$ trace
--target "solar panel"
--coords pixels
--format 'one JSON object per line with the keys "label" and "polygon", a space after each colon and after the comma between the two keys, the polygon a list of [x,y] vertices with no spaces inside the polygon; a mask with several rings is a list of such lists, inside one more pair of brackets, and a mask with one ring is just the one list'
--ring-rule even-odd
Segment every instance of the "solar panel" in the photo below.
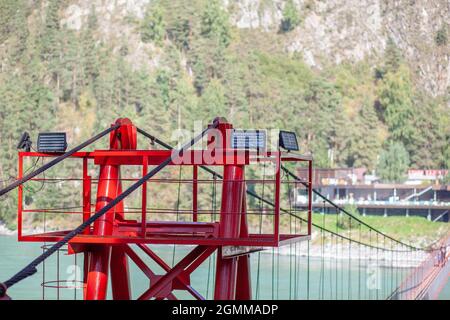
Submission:
{"label": "solar panel", "polygon": [[297,138],[295,132],[284,131],[280,131],[279,134],[279,143],[280,147],[286,150],[291,151],[298,151],[299,149]]}
{"label": "solar panel", "polygon": [[231,147],[237,149],[266,149],[266,130],[251,130],[233,129],[231,137]]}

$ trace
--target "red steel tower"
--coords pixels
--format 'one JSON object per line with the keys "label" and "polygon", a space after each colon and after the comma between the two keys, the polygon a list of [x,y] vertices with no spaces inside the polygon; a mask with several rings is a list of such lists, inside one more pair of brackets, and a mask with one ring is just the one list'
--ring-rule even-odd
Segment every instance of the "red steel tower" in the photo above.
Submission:
{"label": "red steel tower", "polygon": [[[177,299],[173,290],[185,290],[197,299],[205,299],[191,284],[190,276],[212,253],[217,252],[214,299],[252,299],[251,281],[250,254],[265,247],[276,247],[309,238],[311,231],[311,197],[312,191],[311,178],[312,158],[296,154],[277,151],[240,149],[232,146],[233,125],[219,117],[208,132],[207,147],[203,149],[187,150],[176,160],[167,164],[192,168],[192,179],[188,182],[192,187],[192,210],[191,221],[166,221],[150,216],[147,208],[148,180],[141,185],[141,198],[140,219],[129,219],[124,203],[126,198],[95,221],[92,226],[69,241],[69,253],[84,253],[84,299],[101,300],[107,297],[108,281],[111,285],[113,299],[132,299],[128,262],[134,262],[149,279],[150,284],[147,290],[139,295],[139,299]],[[121,166],[137,166],[142,168],[142,177],[149,173],[149,167],[161,165],[171,154],[173,150],[137,150],[137,134],[140,130],[128,119],[118,119],[113,126],[119,126],[110,133],[109,149],[73,153],[70,158],[81,160],[83,169],[82,186],[83,210],[81,214],[83,222],[123,193]],[[283,233],[280,226],[283,218],[279,213],[283,202],[292,195],[280,191],[286,182],[279,171],[283,162],[306,163],[309,168],[308,194],[309,206],[304,219],[306,228],[297,233]],[[270,214],[271,231],[251,232],[248,222],[248,197],[256,195],[246,187],[250,183],[260,183],[262,181],[246,178],[246,167],[255,163],[271,163],[275,169],[274,178],[264,182],[271,184],[273,210]],[[218,221],[203,222],[198,218],[201,214],[198,203],[199,193],[199,169],[206,169],[221,179],[220,213]],[[18,227],[19,241],[52,242],[61,240],[70,230],[55,231],[36,234],[23,234],[23,217],[34,209],[24,209],[24,188],[19,185]],[[192,250],[172,267],[150,248],[150,244],[181,245],[193,246]],[[89,174],[88,163],[97,164],[99,171],[95,204],[95,212],[92,212],[91,199],[93,179]],[[19,179],[22,178],[24,157],[54,157],[58,155],[38,152],[19,152]],[[140,249],[164,270],[166,274],[156,274],[136,252],[133,246]],[[213,171],[213,167],[220,170],[220,174]],[[268,214],[266,208],[259,214]]]}

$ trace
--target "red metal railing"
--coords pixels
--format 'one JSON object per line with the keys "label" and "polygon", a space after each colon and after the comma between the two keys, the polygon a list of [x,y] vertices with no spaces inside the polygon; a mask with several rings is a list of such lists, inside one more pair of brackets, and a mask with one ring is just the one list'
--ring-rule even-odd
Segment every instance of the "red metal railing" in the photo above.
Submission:
{"label": "red metal railing", "polygon": [[[149,180],[142,185],[140,199],[140,208],[126,207],[124,214],[136,219],[126,219],[118,223],[112,236],[100,237],[90,234],[90,229],[85,229],[84,234],[74,238],[70,244],[101,243],[151,243],[229,245],[234,246],[276,246],[300,240],[311,235],[312,189],[312,159],[290,153],[274,152],[226,151],[222,158],[203,150],[195,150],[184,153],[182,163],[170,163],[173,167],[178,166],[192,168],[192,176],[181,179],[161,177]],[[64,230],[32,234],[24,234],[24,214],[35,213],[56,213],[79,214],[84,222],[93,214],[93,203],[92,198],[98,179],[92,178],[89,173],[89,164],[101,165],[108,164],[137,168],[141,166],[140,175],[145,176],[151,166],[157,165],[169,155],[171,151],[155,150],[134,150],[130,151],[114,150],[99,150],[91,152],[75,152],[70,158],[82,160],[82,170],[81,177],[55,178],[36,177],[31,181],[40,181],[44,183],[52,181],[77,181],[82,183],[81,200],[81,210],[57,210],[50,208],[24,208],[24,187],[20,184],[18,196],[18,236],[20,241],[59,241],[68,231]],[[217,220],[207,218],[219,213],[220,205],[214,213],[210,208],[201,207],[200,200],[206,201],[203,192],[206,186],[214,184],[220,189],[223,183],[237,183],[252,185],[255,192],[264,200],[256,199],[258,205],[252,204],[251,196],[247,195],[246,217],[258,216],[264,223],[271,222],[273,231],[266,233],[267,225],[251,233],[245,238],[225,238],[218,235],[219,224]],[[199,166],[205,166],[219,170],[229,164],[237,164],[245,166],[262,166],[270,164],[275,170],[269,179],[265,176],[246,178],[240,181],[234,180],[224,182],[206,173],[200,173]],[[308,167],[309,177],[308,186],[304,191],[307,195],[309,209],[305,212],[296,210],[291,200],[296,194],[300,186],[298,182],[288,180],[282,173],[280,166],[288,162],[298,165],[305,162]],[[190,208],[155,207],[154,202],[158,197],[152,185],[183,185],[190,193],[182,195],[190,199]],[[19,152],[19,180],[23,175],[24,159],[30,157],[50,158],[56,155],[33,152]],[[159,217],[170,215],[184,215],[183,221],[170,221]],[[289,219],[306,226],[306,230],[295,228]],[[133,176],[119,179],[124,183],[139,180]],[[153,204],[149,206],[149,193]],[[284,207],[282,216],[279,212]]]}

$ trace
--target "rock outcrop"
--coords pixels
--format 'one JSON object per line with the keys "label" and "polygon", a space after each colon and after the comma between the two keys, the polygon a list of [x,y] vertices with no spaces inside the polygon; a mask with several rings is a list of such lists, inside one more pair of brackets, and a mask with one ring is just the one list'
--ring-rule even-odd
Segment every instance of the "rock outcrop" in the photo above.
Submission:
{"label": "rock outcrop", "polygon": [[[450,43],[437,45],[436,38],[438,31],[450,22],[450,2],[446,0],[330,0],[324,1],[302,0],[293,0],[301,18],[301,24],[293,30],[283,35],[284,50],[288,52],[300,52],[306,63],[318,69],[325,63],[339,64],[344,61],[354,62],[366,59],[374,61],[383,54],[388,39],[392,39],[414,71],[418,84],[434,96],[447,94],[450,86]],[[154,49],[151,45],[141,43],[133,25],[128,21],[142,19],[146,7],[151,0],[73,0],[64,8],[61,23],[72,29],[79,30],[87,20],[89,14],[94,8],[99,18],[99,35],[109,41],[126,39],[131,56],[129,60],[136,64],[157,64],[158,60]],[[283,16],[283,8],[286,1],[278,0],[269,1],[265,0],[223,0],[223,6],[229,10],[232,24],[239,29],[254,29],[266,32],[278,33]]]}

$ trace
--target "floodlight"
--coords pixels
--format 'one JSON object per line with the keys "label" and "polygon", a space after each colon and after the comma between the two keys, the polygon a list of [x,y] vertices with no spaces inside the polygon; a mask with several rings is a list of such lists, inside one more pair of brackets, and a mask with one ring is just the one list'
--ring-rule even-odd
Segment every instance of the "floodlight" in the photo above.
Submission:
{"label": "floodlight", "polygon": [[66,134],[65,132],[53,132],[49,133],[39,133],[38,140],[37,144],[38,152],[51,153],[62,153],[67,149]]}
{"label": "floodlight", "polygon": [[297,138],[295,132],[284,131],[280,131],[279,134],[279,146],[284,149],[288,151],[298,151],[299,149]]}
{"label": "floodlight", "polygon": [[30,135],[26,132],[25,131],[22,135],[20,140],[17,146],[17,149],[21,149],[27,151],[28,153],[31,149],[32,142],[30,139]]}

